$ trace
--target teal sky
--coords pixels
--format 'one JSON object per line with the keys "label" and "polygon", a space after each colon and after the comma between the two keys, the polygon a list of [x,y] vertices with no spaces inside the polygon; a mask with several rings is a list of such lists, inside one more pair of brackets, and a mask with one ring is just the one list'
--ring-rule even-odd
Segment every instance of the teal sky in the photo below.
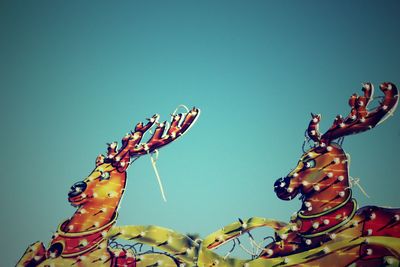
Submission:
{"label": "teal sky", "polygon": [[[370,81],[377,85],[386,80],[400,85],[400,1],[224,1],[215,1],[0,1],[0,32],[1,144],[1,235],[3,242],[1,253],[2,266],[13,266],[31,242],[41,240],[47,245],[59,222],[69,217],[74,211],[67,201],[67,192],[74,182],[84,179],[93,169],[96,156],[105,151],[107,142],[117,141],[139,121],[156,113],[167,119],[177,105],[198,106],[203,112],[190,132],[177,142],[161,150],[158,165],[169,202],[163,203],[148,156],[143,158],[130,167],[126,192],[122,202],[118,224],[154,224],[174,229],[180,232],[196,232],[204,236],[242,217],[259,216],[287,221],[292,213],[300,207],[299,199],[289,202],[278,200],[273,191],[273,184],[276,179],[287,174],[295,165],[302,152],[303,133],[308,124],[311,112],[323,114],[321,129],[326,131],[337,114],[348,115],[347,99],[353,92],[361,92],[361,82]],[[399,190],[400,114],[396,115],[372,131],[345,138],[344,149],[352,155],[350,175],[361,178],[361,183],[372,198],[367,198],[355,187],[354,194],[360,205],[400,206]]]}

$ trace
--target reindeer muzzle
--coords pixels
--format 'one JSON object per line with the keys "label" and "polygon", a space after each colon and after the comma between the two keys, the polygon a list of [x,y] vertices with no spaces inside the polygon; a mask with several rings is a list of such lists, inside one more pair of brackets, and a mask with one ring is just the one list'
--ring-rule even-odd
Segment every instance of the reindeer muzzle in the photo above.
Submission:
{"label": "reindeer muzzle", "polygon": [[284,178],[280,178],[275,181],[274,186],[274,190],[278,197],[279,198],[283,200],[291,200],[297,193],[297,190],[295,190],[296,192],[289,192],[288,190],[288,186],[289,188],[291,178],[290,177],[286,177]]}
{"label": "reindeer muzzle", "polygon": [[80,182],[75,183],[71,188],[70,192],[68,193],[68,197],[72,198],[73,197],[77,196],[86,190],[87,186],[88,185],[84,182],[80,181]]}

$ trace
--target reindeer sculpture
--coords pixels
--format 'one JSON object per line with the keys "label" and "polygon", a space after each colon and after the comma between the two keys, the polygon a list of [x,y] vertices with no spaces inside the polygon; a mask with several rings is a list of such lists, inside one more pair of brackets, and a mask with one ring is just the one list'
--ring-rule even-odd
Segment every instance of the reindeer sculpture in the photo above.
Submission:
{"label": "reindeer sculpture", "polygon": [[[141,156],[149,154],[174,141],[188,131],[190,127],[194,124],[200,113],[198,109],[194,108],[185,115],[181,114],[173,115],[169,128],[166,130],[166,122],[162,123],[158,122],[159,115],[154,115],[147,124],[140,123],[136,125],[135,131],[128,134],[122,139],[122,147],[118,150],[116,142],[109,144],[107,156],[99,155],[96,160],[96,167],[88,177],[82,181],[75,183],[68,194],[68,201],[78,209],[71,218],[61,223],[53,237],[50,246],[47,250],[41,242],[37,242],[30,246],[20,260],[17,266],[42,266],[46,267],[61,266],[154,266],[158,265],[167,266],[179,266],[180,262],[176,257],[160,253],[148,253],[141,255],[135,255],[134,251],[122,249],[112,249],[107,245],[110,239],[109,232],[113,228],[117,219],[117,213],[120,202],[125,189],[127,176],[126,171],[133,161]],[[190,238],[159,227],[143,228],[137,238],[142,238],[150,244],[158,242],[152,239],[167,233],[170,246],[167,250],[173,251],[170,245],[175,242],[189,244],[195,244]],[[154,124],[158,124],[152,136],[147,143],[141,143],[142,137]]]}
{"label": "reindeer sculpture", "polygon": [[[356,200],[352,196],[352,190],[349,183],[349,158],[339,143],[333,142],[343,137],[372,129],[383,120],[396,108],[398,101],[398,91],[395,85],[391,83],[383,83],[380,87],[385,96],[380,105],[374,111],[368,111],[367,107],[372,98],[374,89],[370,82],[363,85],[364,96],[354,94],[350,97],[349,104],[352,110],[347,117],[337,116],[333,124],[328,131],[321,135],[318,129],[321,116],[312,114],[312,119],[307,130],[308,137],[316,143],[313,148],[304,153],[295,169],[284,178],[280,178],[275,182],[274,187],[277,196],[284,200],[290,200],[300,193],[303,205],[291,222],[293,229],[287,233],[287,236],[280,237],[284,242],[271,245],[260,257],[270,257],[274,255],[285,255],[314,248],[331,240],[339,240],[345,238],[357,238],[361,236],[380,236],[400,238],[400,209],[390,209],[373,206],[368,206],[358,209]],[[364,244],[348,249],[346,253],[335,253],[335,265],[344,266],[352,263],[382,266],[384,256],[393,256],[390,250],[375,245]]]}
{"label": "reindeer sculpture", "polygon": [[[341,146],[340,140],[345,136],[370,130],[388,117],[395,109],[398,103],[398,91],[395,85],[391,83],[384,83],[379,86],[384,95],[383,100],[375,110],[368,112],[367,107],[372,99],[374,89],[371,83],[367,83],[363,86],[364,96],[353,94],[349,101],[351,112],[347,117],[337,116],[333,124],[328,131],[321,135],[319,131],[319,123],[322,116],[312,114],[312,119],[307,130],[308,137],[315,142],[313,147],[304,153],[300,159],[297,166],[285,177],[277,180],[274,185],[274,190],[279,198],[285,200],[291,200],[301,193],[302,206],[300,210],[293,216],[288,224],[263,218],[252,218],[231,224],[205,238],[202,249],[202,261],[211,265],[217,261],[219,266],[346,266],[354,264],[356,266],[380,266],[400,263],[400,209],[392,209],[373,206],[358,208],[356,200],[352,196],[352,191],[349,180],[349,158]],[[265,226],[275,229],[275,240],[262,249],[256,259],[248,261],[218,257],[211,250],[255,228]]]}

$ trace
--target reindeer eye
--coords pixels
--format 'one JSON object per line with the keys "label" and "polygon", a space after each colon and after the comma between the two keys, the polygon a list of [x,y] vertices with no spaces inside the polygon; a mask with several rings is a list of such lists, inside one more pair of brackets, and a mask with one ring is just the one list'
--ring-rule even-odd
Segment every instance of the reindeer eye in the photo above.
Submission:
{"label": "reindeer eye", "polygon": [[107,180],[111,177],[110,176],[109,172],[102,172],[100,176],[100,181],[103,180]]}
{"label": "reindeer eye", "polygon": [[309,169],[307,168],[314,168],[316,165],[316,163],[314,159],[309,159],[311,160],[308,160],[304,162],[303,163],[305,167],[305,168]]}

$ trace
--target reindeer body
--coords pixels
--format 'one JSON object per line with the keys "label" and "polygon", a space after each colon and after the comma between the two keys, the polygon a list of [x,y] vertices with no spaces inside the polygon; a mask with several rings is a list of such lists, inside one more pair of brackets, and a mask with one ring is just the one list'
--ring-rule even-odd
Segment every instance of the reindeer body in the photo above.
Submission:
{"label": "reindeer body", "polygon": [[[151,266],[161,264],[168,267],[179,266],[180,262],[175,258],[166,254],[158,253],[146,253],[142,255],[136,255],[132,249],[112,249],[107,242],[123,233],[118,233],[113,237],[109,237],[109,231],[113,228],[118,216],[117,212],[125,189],[127,176],[126,171],[132,160],[144,155],[149,154],[175,140],[184,134],[196,120],[199,114],[199,110],[194,108],[184,116],[183,114],[173,115],[171,125],[166,131],[166,123],[158,123],[158,115],[153,116],[145,126],[141,123],[136,125],[135,131],[127,134],[122,140],[122,148],[118,150],[116,142],[109,144],[107,156],[99,155],[96,160],[96,167],[88,177],[82,181],[74,184],[68,194],[68,199],[72,206],[78,208],[71,218],[61,223],[52,238],[49,249],[45,249],[44,245],[40,242],[35,243],[30,246],[20,260],[17,266],[41,266],[45,267],[62,266]],[[140,143],[143,136],[154,124],[158,124],[151,138],[147,143]],[[148,243],[156,243],[156,239],[149,234],[145,237]]]}

